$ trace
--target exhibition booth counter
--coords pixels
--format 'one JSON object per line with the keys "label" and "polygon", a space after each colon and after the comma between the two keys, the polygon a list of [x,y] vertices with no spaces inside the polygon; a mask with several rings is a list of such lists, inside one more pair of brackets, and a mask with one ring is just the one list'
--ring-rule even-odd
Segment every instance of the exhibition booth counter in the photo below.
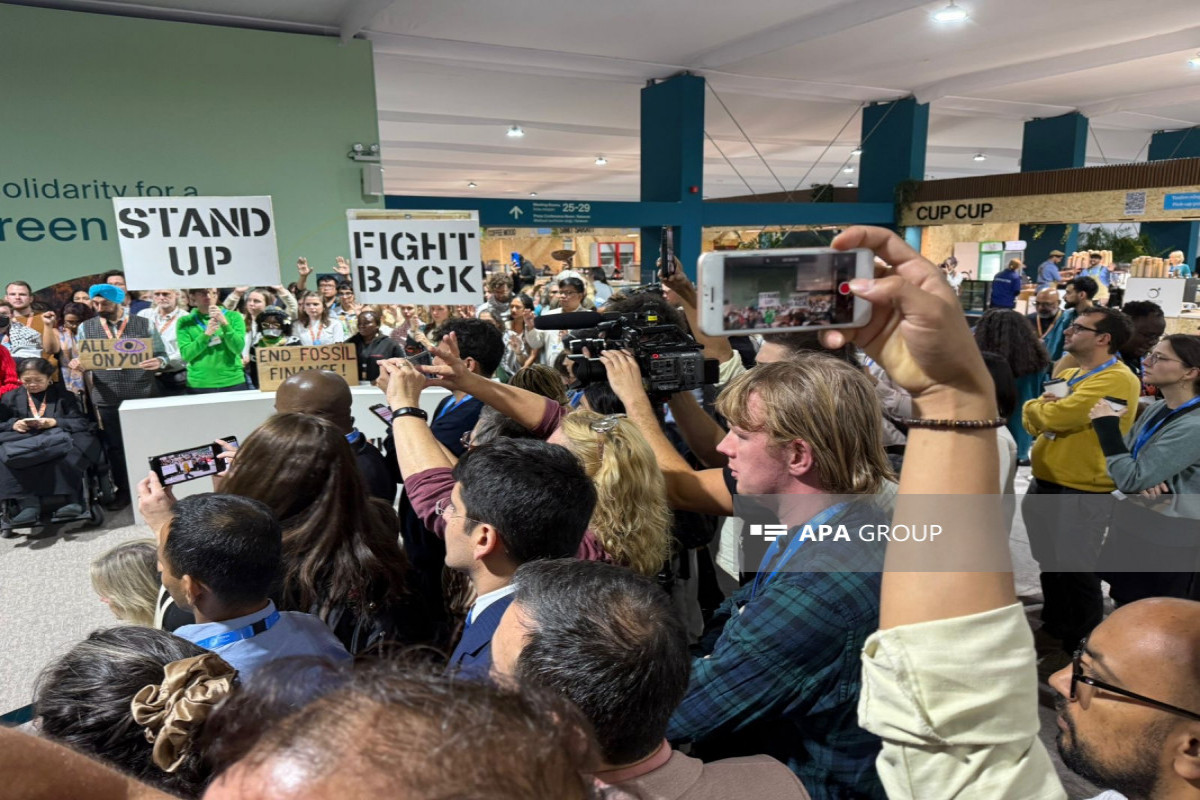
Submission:
{"label": "exhibition booth counter", "polygon": [[[274,412],[275,393],[248,390],[236,392],[128,400],[122,403],[120,414],[130,486],[135,486],[149,473],[149,459],[155,456],[208,444],[219,437],[236,436],[242,442]],[[352,410],[356,427],[372,440],[380,440],[386,436],[388,426],[369,409],[371,405],[386,404],[386,398],[378,388],[369,384],[351,386]],[[212,491],[212,479],[199,478],[172,486],[176,498]],[[420,405],[432,417],[437,405],[449,392],[441,388],[427,388],[422,393]],[[134,502],[134,520],[140,525],[143,521]]]}

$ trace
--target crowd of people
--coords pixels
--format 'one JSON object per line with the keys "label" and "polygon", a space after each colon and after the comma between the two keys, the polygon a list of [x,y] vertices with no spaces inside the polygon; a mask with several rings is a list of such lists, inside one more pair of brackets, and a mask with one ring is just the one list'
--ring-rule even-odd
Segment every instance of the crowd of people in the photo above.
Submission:
{"label": "crowd of people", "polygon": [[[244,387],[255,347],[319,343],[338,332],[356,339],[393,419],[381,453],[354,425],[349,385],[333,372],[293,374],[275,394],[275,413],[239,445],[219,444],[228,468],[208,492],[177,500],[153,471],[136,486],[136,501],[154,539],[122,543],[93,564],[92,585],[122,625],[93,633],[43,670],[34,695],[32,733],[0,729],[0,763],[12,798],[265,798],[347,796],[544,798],[1066,798],[1038,730],[1039,681],[1057,703],[1057,747],[1067,768],[1128,800],[1169,800],[1200,796],[1200,506],[1200,336],[1163,335],[1152,309],[1094,306],[1086,283],[1068,290],[1069,313],[1040,299],[1034,319],[994,309],[971,331],[948,280],[893,233],[856,226],[838,236],[835,248],[870,247],[880,260],[875,279],[850,284],[875,310],[865,328],[725,339],[698,330],[696,291],[680,270],[655,289],[601,296],[578,275],[518,293],[507,275],[489,277],[485,302],[476,308],[360,307],[342,276],[292,288],[189,291],[190,309],[172,308],[164,289],[141,317],[130,313],[120,285],[96,284],[70,337],[135,335],[153,340],[153,364],[116,376],[84,372],[85,414],[67,380],[71,340],[38,333],[38,353],[19,356],[18,387],[0,397],[0,432],[78,418],[80,436],[93,436],[96,418],[115,470],[104,403],[178,387],[191,393]],[[618,349],[597,353],[605,380],[574,384],[561,334],[533,328],[534,318],[591,305],[623,313],[649,312],[690,332],[719,369],[715,387],[651,397],[638,359]],[[1043,607],[1031,616],[1014,591],[1005,505],[1024,445],[1034,476],[1021,511],[1041,572]],[[937,503],[949,504],[950,561],[927,540],[896,535],[883,547],[864,545],[866,531],[926,528]],[[56,463],[32,477],[19,468],[0,473],[5,493],[69,479]],[[419,401],[429,386],[448,390],[432,414]],[[70,443],[79,460],[100,447],[81,438]],[[1102,575],[1118,608],[1105,620]],[[1132,570],[1132,558],[1156,559],[1154,567]],[[1060,328],[1062,357],[1045,337]],[[174,317],[173,345],[159,324]]]}

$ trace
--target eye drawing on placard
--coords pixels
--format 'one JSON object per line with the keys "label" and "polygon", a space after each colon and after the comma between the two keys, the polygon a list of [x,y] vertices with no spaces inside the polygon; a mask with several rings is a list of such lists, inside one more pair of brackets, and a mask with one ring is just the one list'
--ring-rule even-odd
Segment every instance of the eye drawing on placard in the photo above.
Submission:
{"label": "eye drawing on placard", "polygon": [[122,339],[114,343],[113,348],[118,352],[129,354],[140,353],[146,351],[146,345],[142,342],[135,339]]}

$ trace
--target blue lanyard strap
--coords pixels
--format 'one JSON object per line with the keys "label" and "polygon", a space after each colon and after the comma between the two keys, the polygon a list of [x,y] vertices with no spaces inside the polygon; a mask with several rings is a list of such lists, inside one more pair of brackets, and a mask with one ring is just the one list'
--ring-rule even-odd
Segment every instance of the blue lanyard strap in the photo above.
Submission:
{"label": "blue lanyard strap", "polygon": [[826,523],[844,510],[848,503],[838,503],[823,510],[802,525],[793,530],[787,546],[782,555],[775,564],[775,568],[767,574],[767,570],[780,551],[780,538],[771,543],[761,562],[751,590],[751,599],[757,596],[758,592],[773,580],[803,545],[805,540],[800,533],[805,526],[814,527]]}
{"label": "blue lanyard strap", "polygon": [[239,641],[251,638],[268,630],[277,623],[280,618],[280,611],[275,611],[267,617],[237,630],[227,632],[195,642],[198,647],[211,650]]}
{"label": "blue lanyard strap", "polygon": [[452,398],[442,406],[435,419],[439,419],[449,413],[456,409],[464,403],[473,399],[472,395],[468,394],[456,402]]}
{"label": "blue lanyard strap", "polygon": [[1107,361],[1086,373],[1076,376],[1068,380],[1068,386],[1071,387],[1080,382],[1095,374],[1105,370],[1111,367],[1117,363],[1117,358],[1115,355]]}
{"label": "blue lanyard strap", "polygon": [[1132,459],[1137,460],[1140,451],[1155,434],[1171,419],[1188,409],[1200,404],[1200,397],[1196,397],[1168,413],[1155,424],[1144,429],[1135,440],[1131,453]]}

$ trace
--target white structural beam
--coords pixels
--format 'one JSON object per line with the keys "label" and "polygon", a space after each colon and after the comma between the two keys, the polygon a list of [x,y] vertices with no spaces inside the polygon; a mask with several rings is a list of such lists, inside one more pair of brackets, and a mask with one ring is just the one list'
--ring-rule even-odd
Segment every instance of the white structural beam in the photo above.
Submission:
{"label": "white structural beam", "polygon": [[1200,26],[1116,44],[1109,44],[1077,52],[1048,54],[1029,61],[960,75],[917,88],[914,93],[919,102],[932,102],[948,96],[971,95],[981,90],[1024,83],[1041,79],[1146,59],[1168,53],[1195,49],[1200,42]]}
{"label": "white structural beam", "polygon": [[1088,117],[1147,109],[1165,108],[1200,101],[1200,86],[1181,87],[1118,97],[1080,107],[1079,112]]}
{"label": "white structural beam", "polygon": [[376,17],[395,2],[395,0],[347,0],[342,9],[338,19],[340,41],[344,44],[366,29]]}
{"label": "white structural beam", "polygon": [[928,4],[928,0],[855,0],[854,2],[842,3],[751,34],[689,57],[687,62],[696,69],[716,69],[762,55],[828,36]]}

